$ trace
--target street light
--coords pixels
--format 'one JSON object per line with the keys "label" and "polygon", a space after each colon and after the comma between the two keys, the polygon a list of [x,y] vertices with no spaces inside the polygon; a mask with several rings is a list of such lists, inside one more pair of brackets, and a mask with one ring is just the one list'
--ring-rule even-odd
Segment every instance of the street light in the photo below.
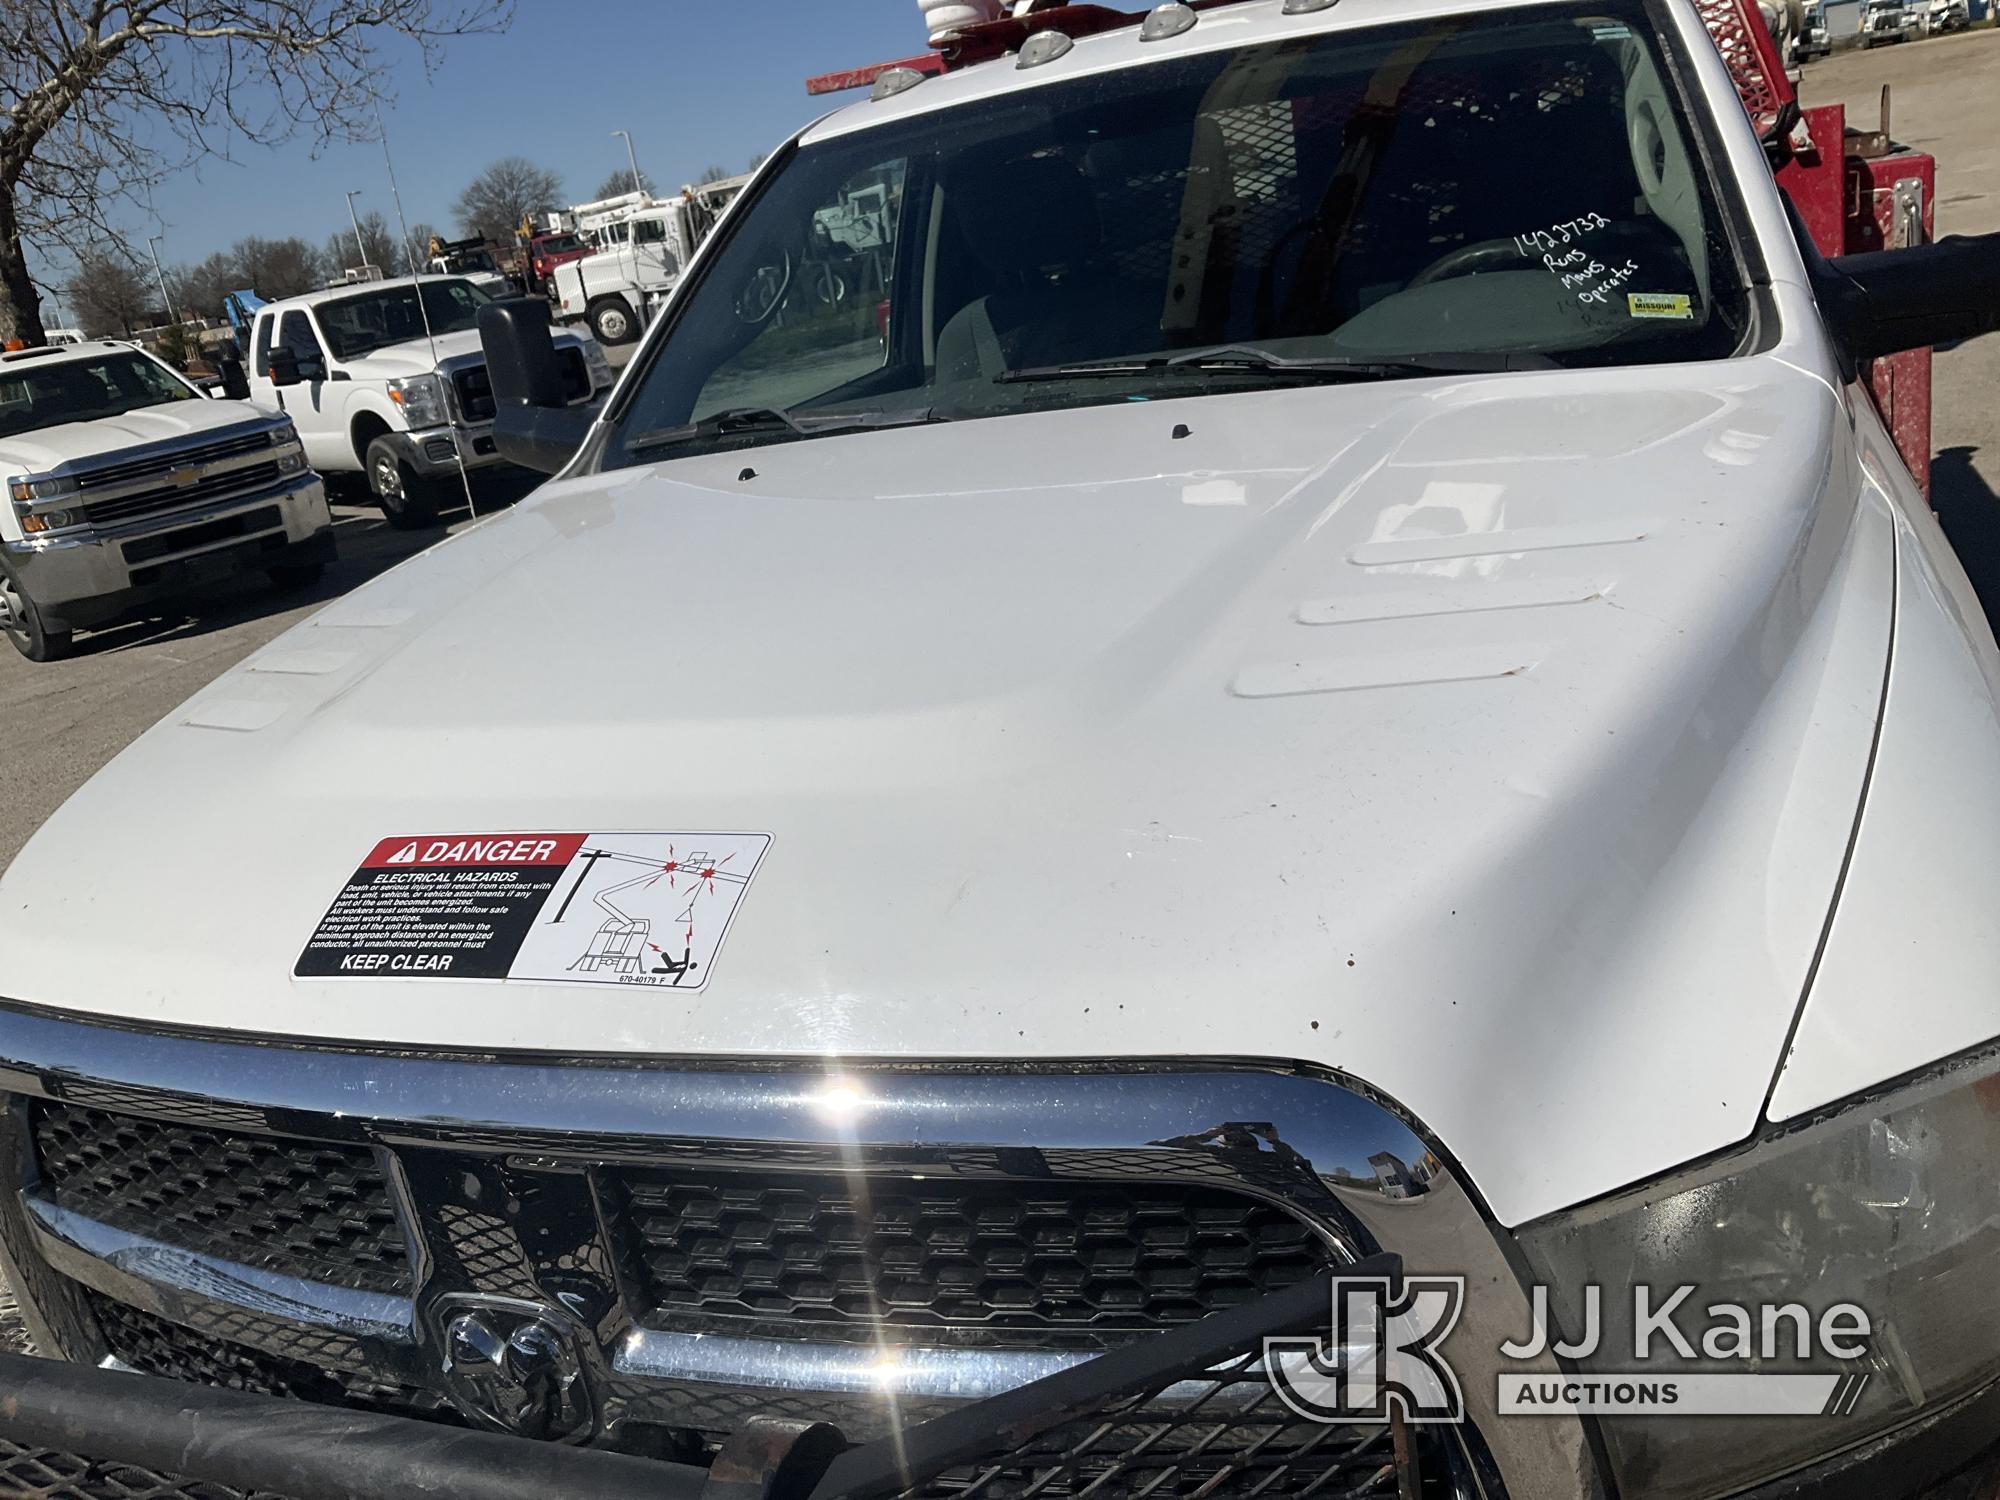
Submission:
{"label": "street light", "polygon": [[346,202],[356,242],[358,255],[358,265],[365,267],[368,263],[368,255],[353,204],[353,199],[361,194],[364,190],[350,190],[345,194]]}
{"label": "street light", "polygon": [[626,130],[614,130],[611,134],[615,137],[622,137],[626,146],[630,171],[631,191],[638,192],[642,190],[642,181],[637,164],[631,136]]}
{"label": "street light", "polygon": [[171,297],[168,292],[157,251],[157,240],[163,236],[156,235],[147,237],[147,243],[156,274],[156,280],[162,297],[164,311],[169,322],[179,322],[178,317],[174,310]]}

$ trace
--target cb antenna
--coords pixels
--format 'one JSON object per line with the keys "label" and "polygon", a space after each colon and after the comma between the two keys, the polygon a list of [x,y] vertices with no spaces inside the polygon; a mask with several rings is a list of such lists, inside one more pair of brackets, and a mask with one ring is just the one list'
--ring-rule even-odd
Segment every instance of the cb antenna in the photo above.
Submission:
{"label": "cb antenna", "polygon": [[[386,130],[378,100],[375,104],[375,114],[401,239],[410,257],[410,278],[434,370],[439,359],[435,338],[424,297],[418,261],[401,201]],[[469,512],[476,521],[479,515],[468,473],[454,433],[453,455]],[[449,419],[450,399],[444,388],[444,377],[439,374],[440,398],[446,402],[446,414]]]}

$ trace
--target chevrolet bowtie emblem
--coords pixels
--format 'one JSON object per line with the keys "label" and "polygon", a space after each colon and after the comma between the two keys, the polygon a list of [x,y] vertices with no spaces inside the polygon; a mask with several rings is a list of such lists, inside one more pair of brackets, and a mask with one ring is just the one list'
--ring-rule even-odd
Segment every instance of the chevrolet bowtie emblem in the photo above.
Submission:
{"label": "chevrolet bowtie emblem", "polygon": [[201,470],[196,466],[188,466],[170,471],[169,480],[175,488],[184,488],[194,484],[201,478]]}

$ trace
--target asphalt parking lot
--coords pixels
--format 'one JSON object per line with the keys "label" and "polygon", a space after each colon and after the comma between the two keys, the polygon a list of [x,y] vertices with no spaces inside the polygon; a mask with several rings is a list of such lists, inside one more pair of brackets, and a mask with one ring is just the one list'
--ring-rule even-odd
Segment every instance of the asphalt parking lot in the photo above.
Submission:
{"label": "asphalt parking lot", "polygon": [[[196,596],[161,619],[139,621],[80,638],[77,657],[55,665],[31,666],[0,646],[0,868],[5,866],[37,827],[63,800],[132,739],[199,688],[322,605],[436,541],[441,533],[391,531],[371,505],[336,505],[340,558],[311,591],[284,594],[253,578]],[[1809,66],[1802,85],[1806,104],[1845,102],[1855,123],[1872,124],[1880,85],[1891,84],[1896,137],[1939,156],[1938,232],[2000,231],[2000,31],[1986,30],[1866,52],[1850,51]],[[1934,402],[1934,502],[1992,611],[2000,604],[2000,336],[1938,353]],[[1932,1500],[1992,1500],[2000,1495],[2000,1457],[1936,1492]],[[21,1346],[4,1285],[0,1286],[0,1352]],[[527,487],[485,484],[478,493],[482,511],[509,503]],[[449,518],[453,532],[475,523],[462,509]]]}

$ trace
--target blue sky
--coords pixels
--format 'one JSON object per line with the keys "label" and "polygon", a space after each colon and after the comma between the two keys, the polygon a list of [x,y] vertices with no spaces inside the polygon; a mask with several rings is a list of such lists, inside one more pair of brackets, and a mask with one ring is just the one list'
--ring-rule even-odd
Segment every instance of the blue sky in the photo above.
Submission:
{"label": "blue sky", "polygon": [[[737,172],[820,112],[858,95],[809,98],[802,83],[808,75],[924,51],[924,28],[913,0],[521,0],[507,33],[452,42],[436,75],[427,81],[411,47],[391,42],[393,103],[384,111],[407,219],[452,228],[450,205],[458,190],[490,160],[518,153],[561,174],[569,202],[586,198],[626,157],[613,129],[631,131],[641,167],[664,190],[692,180],[711,162]],[[138,210],[123,216],[136,237],[165,230],[158,251],[167,264],[194,262],[246,235],[302,235],[317,245],[347,224],[343,192],[360,187],[357,209],[395,218],[380,146],[334,145],[315,156],[308,142],[297,141],[272,149],[233,145],[234,162],[208,161],[154,192],[155,223]]]}

